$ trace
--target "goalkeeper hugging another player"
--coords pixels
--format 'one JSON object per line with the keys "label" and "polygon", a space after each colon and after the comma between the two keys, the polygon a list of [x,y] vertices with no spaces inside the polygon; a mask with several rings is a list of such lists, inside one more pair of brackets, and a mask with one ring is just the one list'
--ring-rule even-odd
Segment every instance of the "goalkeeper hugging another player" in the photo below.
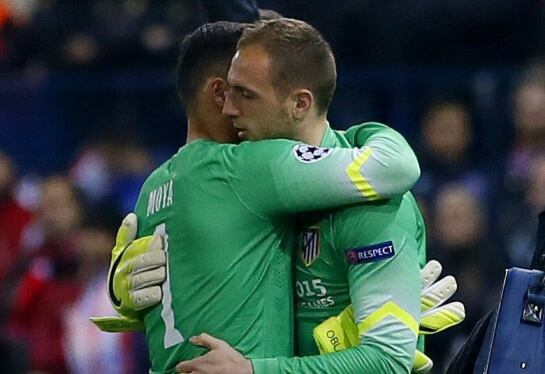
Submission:
{"label": "goalkeeper hugging another player", "polygon": [[[188,115],[188,143],[149,176],[141,191],[134,214],[125,219],[113,251],[109,293],[116,308],[124,317],[95,319],[102,328],[116,331],[145,328],[153,372],[238,373],[397,373],[429,370],[432,361],[416,350],[419,330],[437,331],[463,320],[463,306],[456,302],[436,309],[457,288],[451,276],[431,287],[441,268],[434,262],[419,273],[425,261],[425,225],[410,189],[419,177],[419,167],[413,151],[400,134],[380,123],[363,123],[343,132],[331,130],[326,116],[336,84],[335,60],[329,46],[316,29],[301,21],[282,18],[246,25],[224,22],[203,25],[183,40],[178,66],[177,90]],[[292,258],[297,271],[292,281]]]}

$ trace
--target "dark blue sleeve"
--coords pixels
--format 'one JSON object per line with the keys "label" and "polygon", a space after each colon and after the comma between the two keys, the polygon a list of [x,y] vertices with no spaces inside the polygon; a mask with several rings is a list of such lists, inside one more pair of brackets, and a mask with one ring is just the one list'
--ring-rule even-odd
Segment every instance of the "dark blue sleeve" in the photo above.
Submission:
{"label": "dark blue sleeve", "polygon": [[201,0],[202,6],[207,16],[208,22],[221,21],[246,22],[252,22],[260,18],[257,5],[255,0]]}

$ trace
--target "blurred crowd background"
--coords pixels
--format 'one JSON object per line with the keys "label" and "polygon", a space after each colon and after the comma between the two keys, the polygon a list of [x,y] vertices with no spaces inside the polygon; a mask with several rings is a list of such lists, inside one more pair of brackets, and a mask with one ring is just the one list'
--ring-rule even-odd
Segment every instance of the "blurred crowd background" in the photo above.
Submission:
{"label": "blurred crowd background", "polygon": [[[175,94],[174,71],[177,44],[182,35],[205,21],[198,0],[0,0],[0,372],[5,373],[37,372],[58,373],[147,373],[145,342],[140,334],[102,334],[88,322],[88,316],[112,314],[105,287],[110,248],[122,216],[131,210],[143,181],[151,170],[185,142],[184,116]],[[545,206],[545,2],[537,0],[334,0],[258,0],[259,7],[273,9],[286,16],[305,20],[317,27],[331,44],[338,60],[339,82],[330,117],[331,126],[341,129],[363,121],[385,122],[404,134],[418,154],[423,174],[415,189],[428,225],[428,257],[441,260],[447,273],[455,275],[460,286],[456,298],[466,303],[467,322],[426,342],[439,374],[480,317],[497,302],[505,267],[530,265],[538,212]]]}

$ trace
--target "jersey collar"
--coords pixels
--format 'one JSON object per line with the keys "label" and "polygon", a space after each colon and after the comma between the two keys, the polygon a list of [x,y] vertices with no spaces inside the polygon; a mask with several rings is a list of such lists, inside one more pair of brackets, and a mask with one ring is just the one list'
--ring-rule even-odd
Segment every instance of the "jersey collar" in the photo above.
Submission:
{"label": "jersey collar", "polygon": [[320,144],[321,147],[333,147],[337,145],[337,140],[335,134],[328,121],[326,121],[326,129],[322,138],[322,140]]}

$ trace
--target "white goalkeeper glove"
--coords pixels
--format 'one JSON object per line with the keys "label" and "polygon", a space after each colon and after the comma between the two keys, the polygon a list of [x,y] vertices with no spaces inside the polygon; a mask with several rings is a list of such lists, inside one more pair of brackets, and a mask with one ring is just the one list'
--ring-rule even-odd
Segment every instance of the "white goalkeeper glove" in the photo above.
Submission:
{"label": "white goalkeeper glove", "polygon": [[[453,302],[443,305],[457,290],[457,285],[454,277],[448,276],[435,283],[442,271],[442,265],[437,261],[433,260],[428,262],[421,271],[421,303],[420,334],[432,334],[442,331],[459,323],[465,318],[465,312],[464,305],[459,302]],[[314,329],[313,334],[321,354],[331,353],[357,345],[360,339],[359,329],[354,320],[352,306],[350,305],[337,316],[328,318]],[[417,350],[413,362],[412,373],[428,373],[433,366],[433,361],[422,352]],[[331,330],[335,331],[336,341],[334,346],[327,334]]]}
{"label": "white goalkeeper glove", "polygon": [[112,255],[108,278],[108,294],[114,308],[121,316],[115,317],[92,317],[91,321],[97,325],[101,330],[110,332],[133,331],[140,331],[144,329],[142,318],[142,311],[160,302],[162,297],[161,285],[166,277],[166,253],[164,249],[164,241],[159,235],[147,236],[135,240],[137,229],[137,216],[130,212],[124,219],[117,233],[115,246],[112,250]]}
{"label": "white goalkeeper glove", "polygon": [[465,317],[465,310],[464,305],[460,302],[452,302],[444,304],[457,290],[457,284],[455,278],[449,275],[436,282],[442,270],[442,266],[438,261],[432,260],[427,263],[425,267],[421,270],[422,290],[421,295],[421,308],[420,329],[419,333],[425,335],[430,334],[434,334],[449,328],[463,321]]}
{"label": "white goalkeeper glove", "polygon": [[[457,290],[457,284],[455,278],[449,275],[437,281],[442,271],[442,266],[437,260],[430,260],[421,271],[421,310],[419,334],[424,335],[435,334],[458,324],[465,319],[465,310],[464,305],[460,302],[452,302],[444,304]],[[422,352],[416,351],[413,373],[426,373],[430,371],[433,366],[433,361]]]}

